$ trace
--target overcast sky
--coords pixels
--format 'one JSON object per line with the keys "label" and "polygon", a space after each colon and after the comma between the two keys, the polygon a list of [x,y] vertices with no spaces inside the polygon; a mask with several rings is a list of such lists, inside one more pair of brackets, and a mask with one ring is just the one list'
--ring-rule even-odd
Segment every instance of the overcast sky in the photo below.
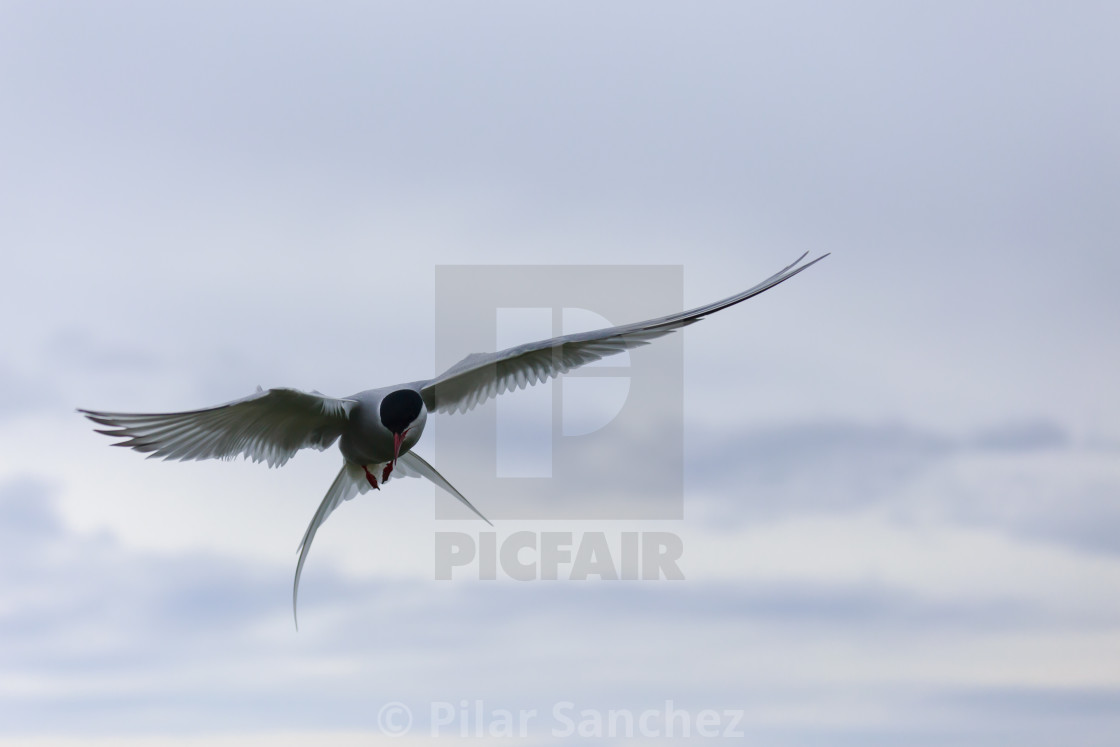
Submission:
{"label": "overcast sky", "polygon": [[[1110,744],[1120,726],[1120,407],[1120,293],[1120,6],[1110,2],[782,3],[5,2],[0,7],[0,315],[0,745],[55,745],[376,744],[378,709],[395,700],[414,710],[421,744],[432,702],[482,699],[487,709],[679,707],[742,710],[744,735],[758,744]],[[434,582],[433,531],[478,531],[475,523],[434,521],[432,486],[404,479],[342,507],[320,533],[302,584],[300,633],[292,630],[289,593],[296,543],[338,467],[338,452],[301,454],[281,471],[243,462],[161,463],[107,445],[73,409],[164,411],[216,404],[274,385],[340,394],[434,375],[437,265],[664,264],[683,267],[685,305],[699,305],[753,285],[805,252],[833,256],[781,287],[684,331],[684,521],[512,524],[496,531],[675,531],[683,540],[685,582]],[[623,442],[609,456],[634,464],[643,454]],[[556,743],[542,720],[527,741]]]}

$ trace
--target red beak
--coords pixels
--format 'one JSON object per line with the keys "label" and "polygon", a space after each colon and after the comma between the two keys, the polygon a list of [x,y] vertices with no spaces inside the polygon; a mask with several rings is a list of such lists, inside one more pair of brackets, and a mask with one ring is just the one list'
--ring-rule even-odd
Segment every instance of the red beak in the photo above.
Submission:
{"label": "red beak", "polygon": [[400,448],[403,441],[409,429],[405,429],[401,434],[394,433],[394,453],[392,462],[392,466],[394,467],[399,456]]}

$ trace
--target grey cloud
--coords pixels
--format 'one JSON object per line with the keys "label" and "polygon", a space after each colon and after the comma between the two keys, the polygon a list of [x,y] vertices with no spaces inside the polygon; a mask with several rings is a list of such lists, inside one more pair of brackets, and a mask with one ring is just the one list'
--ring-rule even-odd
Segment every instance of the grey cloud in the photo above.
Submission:
{"label": "grey cloud", "polygon": [[1067,716],[1072,719],[1108,717],[1113,721],[1120,723],[1120,689],[1107,686],[1096,688],[1075,687],[1071,688],[1021,687],[995,687],[988,689],[966,690],[943,694],[939,700],[972,711],[975,715],[1000,713],[1009,715],[1016,714],[1028,718],[1030,714]]}
{"label": "grey cloud", "polygon": [[[1094,54],[1115,61],[1099,10],[1054,15],[996,4],[931,13],[907,6],[816,7],[809,15],[790,6],[717,4],[701,7],[624,3],[611,10],[581,6],[499,6],[468,13],[454,5],[341,7],[271,14],[268,30],[260,29],[261,7],[250,3],[229,7],[221,24],[203,24],[201,14],[110,5],[47,23],[31,5],[24,21],[46,29],[33,48],[13,33],[8,47],[41,67],[37,87],[9,78],[7,96],[23,103],[27,128],[48,120],[82,119],[84,140],[61,144],[85,152],[88,135],[115,151],[155,141],[251,172],[265,166],[346,179],[347,191],[439,184],[503,183],[513,194],[533,197],[531,207],[609,202],[612,211],[670,220],[683,213],[747,210],[751,221],[787,228],[814,214],[812,234],[964,236],[1011,233],[1025,239],[1075,229],[1103,239],[1103,195],[1112,177],[1093,157],[1109,150],[1119,110],[1107,97],[1084,97],[1048,68],[1057,58],[1087,86],[1107,84],[1108,64],[1090,64]],[[992,55],[991,38],[973,31],[989,24],[1000,25],[1000,55]]]}
{"label": "grey cloud", "polygon": [[986,688],[943,689],[924,694],[921,700],[933,710],[950,713],[957,726],[945,730],[944,736],[955,744],[1044,746],[1067,741],[1103,747],[1111,743],[1110,735],[1120,728],[1120,691],[1111,686],[1058,688],[1038,686],[997,686]]}
{"label": "grey cloud", "polygon": [[691,621],[733,620],[745,625],[769,623],[834,629],[876,627],[886,629],[902,626],[911,631],[924,629],[1003,630],[1034,628],[1057,622],[1048,618],[1045,611],[1030,608],[1018,601],[990,599],[975,603],[933,602],[915,597],[907,593],[869,583],[865,585],[751,584],[725,582],[685,583],[657,583],[534,584],[511,588],[483,587],[471,592],[472,600],[464,600],[463,610],[508,609],[514,599],[540,614],[572,619],[600,615],[607,619],[640,618],[676,621],[687,625]]}
{"label": "grey cloud", "polygon": [[44,357],[49,366],[81,371],[87,375],[105,372],[149,374],[166,364],[150,349],[135,347],[96,338],[93,333],[75,327],[58,332],[47,342]]}
{"label": "grey cloud", "polygon": [[41,409],[57,401],[58,393],[50,381],[40,377],[31,377],[8,366],[3,359],[0,359],[0,419]]}
{"label": "grey cloud", "polygon": [[[739,521],[805,510],[844,510],[886,500],[923,473],[952,457],[967,453],[1018,452],[1068,448],[1070,439],[1061,425],[1045,421],[1004,424],[962,438],[900,423],[877,425],[827,420],[736,432],[709,430],[689,441],[688,483],[714,495],[724,495],[741,512]],[[766,500],[752,500],[765,494]]]}
{"label": "grey cloud", "polygon": [[944,511],[958,522],[1000,527],[1011,534],[1056,542],[1090,552],[1120,553],[1120,538],[1115,530],[1120,524],[1120,480],[1072,474],[1058,483],[1034,477],[1028,469],[1023,474],[974,482],[963,480],[949,483],[941,497]]}
{"label": "grey cloud", "polygon": [[[690,442],[686,485],[695,489],[686,496],[687,505],[701,508],[707,520],[717,525],[738,525],[802,513],[839,513],[871,506],[888,507],[895,516],[933,513],[953,522],[994,527],[1016,536],[1051,541],[1089,552],[1120,553],[1120,542],[1112,528],[1120,522],[1120,483],[1104,475],[1078,477],[1075,467],[1052,479],[1034,479],[1029,457],[1063,455],[1075,465],[1078,458],[1095,453],[1083,450],[1059,424],[1043,420],[1025,420],[983,428],[971,435],[952,436],[906,425],[874,426],[840,422],[810,423],[757,430],[744,434],[706,433],[707,449]],[[951,467],[961,459],[992,463],[992,469],[958,475]],[[1009,457],[1024,460],[1018,472],[1003,465]]]}
{"label": "grey cloud", "polygon": [[[0,731],[15,734],[43,731],[79,734],[245,729],[368,728],[371,704],[400,698],[489,697],[500,703],[579,697],[634,702],[666,685],[630,682],[612,695],[594,683],[602,666],[600,647],[619,647],[619,657],[631,657],[645,635],[657,646],[669,635],[694,656],[712,655],[704,638],[689,640],[689,631],[728,621],[745,629],[762,623],[836,635],[859,635],[863,631],[995,631],[1033,629],[1049,624],[1046,614],[995,599],[976,604],[932,603],[880,587],[751,586],[728,583],[448,583],[343,579],[328,567],[310,566],[304,579],[303,630],[297,634],[289,627],[290,568],[269,568],[206,553],[154,554],[127,551],[108,538],[73,536],[56,520],[50,489],[25,481],[0,488],[0,532],[29,540],[21,545],[0,544],[0,563],[15,571],[0,577],[0,593],[9,603],[0,614],[0,664],[10,676],[34,676],[61,683],[58,693],[6,695],[12,714]],[[688,674],[672,686],[680,698],[717,699]],[[528,635],[552,643],[511,657],[509,643]],[[657,680],[674,679],[674,664],[666,658]],[[504,676],[478,679],[479,666]],[[340,660],[350,663],[336,675],[330,662]],[[543,666],[552,673],[545,679],[532,677]]]}
{"label": "grey cloud", "polygon": [[[895,501],[905,489],[955,458],[1040,454],[1071,451],[1076,446],[1065,428],[1055,422],[1031,419],[997,424],[961,436],[901,423],[871,424],[834,420],[747,429],[699,427],[686,421],[684,492],[686,515],[690,506],[718,525],[734,525],[804,512],[841,512]],[[621,517],[635,515],[634,506],[664,493],[663,487],[681,479],[671,465],[650,462],[648,445],[666,426],[656,411],[632,413],[626,432],[598,443],[597,448],[575,449],[576,467],[555,485],[547,486],[547,497],[510,495],[510,499],[561,500],[590,516],[612,515]],[[449,455],[455,458],[447,477],[481,506],[489,500],[500,509],[501,499],[472,488],[472,469],[490,469],[490,456],[480,439],[472,441],[440,442],[436,454],[445,466]],[[644,479],[604,491],[597,476],[619,464],[642,465]],[[479,439],[491,437],[487,425],[480,421],[477,427]],[[546,491],[530,485],[524,491]]]}
{"label": "grey cloud", "polygon": [[48,486],[32,478],[21,478],[0,484],[0,535],[6,545],[24,538],[31,541],[41,541],[59,536],[62,532],[62,526],[57,517],[52,501],[52,492]]}
{"label": "grey cloud", "polygon": [[972,442],[976,449],[1015,452],[1053,449],[1071,446],[1071,439],[1066,431],[1053,422],[1035,420],[1000,425],[982,430],[973,437]]}

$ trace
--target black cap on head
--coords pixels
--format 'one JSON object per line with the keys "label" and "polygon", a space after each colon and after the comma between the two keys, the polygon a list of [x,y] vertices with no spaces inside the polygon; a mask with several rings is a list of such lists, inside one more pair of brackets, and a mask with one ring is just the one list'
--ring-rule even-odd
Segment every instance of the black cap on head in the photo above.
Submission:
{"label": "black cap on head", "polygon": [[402,389],[390,393],[382,399],[379,413],[382,424],[392,432],[398,434],[403,432],[418,416],[423,405],[423,401],[419,393],[410,389]]}

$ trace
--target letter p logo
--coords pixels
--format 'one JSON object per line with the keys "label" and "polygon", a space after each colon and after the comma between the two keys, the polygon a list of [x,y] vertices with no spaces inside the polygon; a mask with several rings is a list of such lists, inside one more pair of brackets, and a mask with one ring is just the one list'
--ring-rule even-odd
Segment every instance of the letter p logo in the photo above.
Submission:
{"label": "letter p logo", "polygon": [[[601,359],[546,382],[500,395],[465,414],[441,415],[435,420],[436,467],[473,500],[485,502],[489,518],[566,519],[678,519],[683,515],[683,353],[680,334],[672,334],[644,346]],[[681,266],[438,266],[436,272],[436,374],[474,352],[491,352],[519,344],[648,319],[682,310],[683,274]],[[454,505],[437,500],[437,518],[460,517]]]}

